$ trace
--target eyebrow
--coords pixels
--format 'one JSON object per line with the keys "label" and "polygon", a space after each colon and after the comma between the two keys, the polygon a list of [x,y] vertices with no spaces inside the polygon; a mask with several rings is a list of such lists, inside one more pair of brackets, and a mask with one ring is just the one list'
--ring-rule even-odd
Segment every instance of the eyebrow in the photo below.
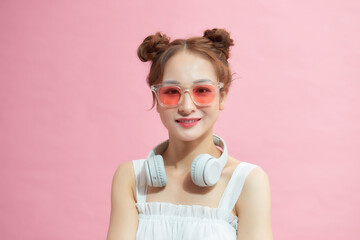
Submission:
{"label": "eyebrow", "polygon": [[[207,79],[198,79],[200,80],[196,80],[192,83],[196,84],[197,83],[208,82],[212,82],[211,80]],[[175,80],[166,80],[168,81],[163,81],[163,83],[170,84],[179,84],[181,83]]]}

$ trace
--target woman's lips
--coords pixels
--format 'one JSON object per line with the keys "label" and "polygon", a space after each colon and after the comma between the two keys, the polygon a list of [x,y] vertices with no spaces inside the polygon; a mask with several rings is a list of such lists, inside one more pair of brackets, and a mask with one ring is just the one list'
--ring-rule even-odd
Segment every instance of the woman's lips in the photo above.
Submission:
{"label": "woman's lips", "polygon": [[201,119],[202,118],[182,118],[174,120],[182,126],[188,128],[196,125]]}

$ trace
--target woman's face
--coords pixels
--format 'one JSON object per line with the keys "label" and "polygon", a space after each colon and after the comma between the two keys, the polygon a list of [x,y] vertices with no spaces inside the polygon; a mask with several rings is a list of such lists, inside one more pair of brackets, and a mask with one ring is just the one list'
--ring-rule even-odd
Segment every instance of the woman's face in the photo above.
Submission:
{"label": "woman's face", "polygon": [[[217,119],[219,111],[223,109],[226,95],[225,94],[221,97],[218,89],[216,90],[215,99],[207,106],[199,106],[194,103],[188,91],[184,93],[177,107],[169,108],[157,104],[157,110],[164,125],[168,130],[170,137],[183,141],[192,141],[206,134],[212,133],[213,126]],[[211,62],[203,57],[186,51],[181,51],[169,59],[165,66],[163,78],[163,83],[171,81],[177,81],[182,87],[186,89],[191,87],[195,81],[207,79],[217,84],[217,78],[215,70]],[[194,120],[196,121],[188,123],[186,119]]]}

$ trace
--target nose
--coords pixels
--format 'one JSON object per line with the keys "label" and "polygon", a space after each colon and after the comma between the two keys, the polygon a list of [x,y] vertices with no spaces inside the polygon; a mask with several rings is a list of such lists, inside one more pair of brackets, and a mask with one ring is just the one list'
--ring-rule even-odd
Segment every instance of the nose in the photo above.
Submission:
{"label": "nose", "polygon": [[182,99],[178,106],[178,111],[183,115],[188,115],[196,110],[196,106],[191,97],[189,91],[185,91],[183,94]]}

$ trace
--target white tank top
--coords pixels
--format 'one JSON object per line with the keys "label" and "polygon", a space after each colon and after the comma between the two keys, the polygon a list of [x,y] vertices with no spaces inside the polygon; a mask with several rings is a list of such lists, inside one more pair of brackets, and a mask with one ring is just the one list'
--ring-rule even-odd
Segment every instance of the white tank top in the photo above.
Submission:
{"label": "white tank top", "polygon": [[144,163],[146,159],[133,160],[134,170],[136,178],[136,185],[137,201],[136,205],[139,215],[139,221],[136,238],[138,240],[191,240],[195,239],[200,240],[236,240],[237,236],[237,230],[238,218],[231,213],[241,193],[245,180],[248,175],[257,165],[244,162],[239,163],[234,171],[222,196],[218,208],[196,205],[180,205],[164,202],[146,202],[147,187]]}

